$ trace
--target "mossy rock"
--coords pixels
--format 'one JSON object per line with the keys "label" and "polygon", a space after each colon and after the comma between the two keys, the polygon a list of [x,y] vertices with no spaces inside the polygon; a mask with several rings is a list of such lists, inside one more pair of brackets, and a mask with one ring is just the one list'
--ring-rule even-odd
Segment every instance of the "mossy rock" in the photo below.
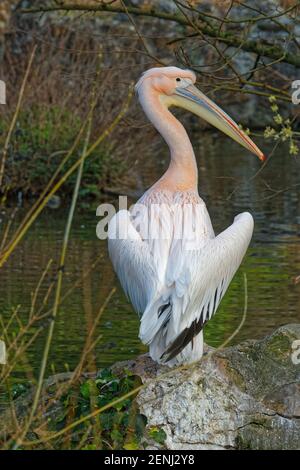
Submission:
{"label": "mossy rock", "polygon": [[[207,354],[196,364],[177,369],[156,364],[146,355],[139,356],[134,360],[122,362],[93,374],[83,374],[75,385],[66,389],[58,400],[53,400],[57,383],[68,382],[71,374],[58,375],[48,379],[44,386],[41,404],[53,403],[45,415],[41,416],[41,424],[47,419],[48,432],[56,432],[82,417],[88,417],[90,413],[106,407],[101,413],[87,419],[73,430],[69,437],[67,448],[76,448],[85,432],[87,437],[81,445],[82,449],[98,449],[103,448],[135,450],[144,448],[153,449],[195,450],[200,449],[300,449],[300,354],[293,356],[295,343],[300,346],[300,324],[282,326],[268,337],[258,341],[251,340],[222,350],[215,350],[206,347]],[[32,403],[33,389],[18,397],[15,404],[19,421],[24,417]],[[8,435],[12,426],[10,412],[0,417],[2,425],[2,434]],[[66,437],[51,441],[54,448],[64,448]],[[30,430],[26,439],[36,441],[38,426],[35,422],[35,428]],[[140,392],[127,395],[138,387]],[[46,448],[41,444],[38,448]]]}

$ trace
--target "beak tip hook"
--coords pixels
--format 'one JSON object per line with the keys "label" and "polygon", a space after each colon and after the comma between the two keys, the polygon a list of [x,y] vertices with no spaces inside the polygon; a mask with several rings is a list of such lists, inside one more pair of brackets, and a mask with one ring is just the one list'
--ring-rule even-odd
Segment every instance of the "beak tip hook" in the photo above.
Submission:
{"label": "beak tip hook", "polygon": [[265,162],[267,158],[265,154],[261,154],[260,159],[263,163]]}

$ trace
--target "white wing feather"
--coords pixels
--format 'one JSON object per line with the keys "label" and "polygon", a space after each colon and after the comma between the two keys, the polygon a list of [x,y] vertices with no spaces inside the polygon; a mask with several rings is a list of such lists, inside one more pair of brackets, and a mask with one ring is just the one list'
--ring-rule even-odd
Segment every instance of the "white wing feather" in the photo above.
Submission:
{"label": "white wing feather", "polygon": [[[181,352],[186,345],[202,330],[204,323],[210,319],[215,312],[245,254],[251,239],[254,224],[252,216],[246,212],[235,217],[234,223],[216,237],[208,240],[198,249],[186,249],[185,242],[177,241],[170,255],[166,275],[169,298],[172,309],[172,314],[167,325],[167,329],[164,333],[164,343],[161,348],[160,354],[164,348],[163,354],[166,361],[171,359]],[[150,344],[155,340],[155,336],[162,333],[159,326],[154,330],[148,329],[147,325],[154,323],[148,317],[156,313],[152,309],[147,309],[141,320],[140,336],[143,341]],[[181,268],[178,272],[178,259],[185,260],[180,263]]]}
{"label": "white wing feather", "polygon": [[[186,361],[192,354],[188,347],[193,348],[193,340],[202,329],[205,322],[209,320],[215,312],[243,258],[250,242],[253,230],[253,218],[247,211],[235,217],[233,224],[215,238],[209,216],[205,206],[200,204],[200,235],[193,244],[185,239],[172,239],[173,227],[165,226],[171,231],[169,240],[143,240],[131,221],[131,214],[124,210],[117,213],[109,223],[109,253],[115,270],[123,288],[138,313],[142,314],[140,330],[140,337],[143,342],[150,345],[150,353],[155,360],[171,363],[173,358]],[[157,222],[163,225],[163,219]]]}
{"label": "white wing feather", "polygon": [[158,282],[157,273],[147,242],[143,241],[140,235],[132,224],[130,218],[130,213],[125,210],[121,210],[111,219],[108,229],[108,248],[110,257],[115,271],[126,294],[130,299],[137,313],[142,314],[149,302],[155,294]]}

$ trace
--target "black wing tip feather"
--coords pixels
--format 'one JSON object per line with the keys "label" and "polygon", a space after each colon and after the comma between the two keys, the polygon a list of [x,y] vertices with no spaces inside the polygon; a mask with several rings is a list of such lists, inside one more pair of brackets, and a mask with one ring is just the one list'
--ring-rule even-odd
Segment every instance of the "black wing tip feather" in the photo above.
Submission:
{"label": "black wing tip feather", "polygon": [[168,309],[170,308],[168,307],[171,307],[170,299],[167,303],[160,306],[157,313],[159,319],[163,313]]}
{"label": "black wing tip feather", "polygon": [[201,311],[200,318],[193,321],[190,327],[184,329],[180,334],[161,356],[160,359],[165,363],[171,360],[177,356],[193,339],[196,336],[200,333],[203,328],[205,321],[203,321],[203,316]]}
{"label": "black wing tip feather", "polygon": [[[165,363],[171,360],[179,354],[193,339],[196,336],[200,333],[203,328],[205,323],[209,320],[210,316],[209,317],[210,301],[206,307],[206,315],[204,315],[204,305],[202,308],[201,313],[199,319],[195,319],[188,328],[185,328],[177,337],[161,356],[160,359]],[[220,286],[216,288],[213,298],[213,306],[212,315],[214,314],[222,297],[224,285],[225,280],[223,278]],[[163,307],[165,310],[165,304]]]}

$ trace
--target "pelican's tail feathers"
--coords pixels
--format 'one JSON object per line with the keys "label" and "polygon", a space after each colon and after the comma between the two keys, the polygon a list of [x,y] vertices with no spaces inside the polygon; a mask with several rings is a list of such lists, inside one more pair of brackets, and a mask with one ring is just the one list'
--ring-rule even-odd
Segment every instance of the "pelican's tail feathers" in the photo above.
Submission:
{"label": "pelican's tail feathers", "polygon": [[[166,289],[164,293],[159,295],[159,297],[148,305],[141,319],[139,336],[143,343],[149,345],[151,358],[157,362],[171,366],[195,362],[201,358],[203,354],[203,321],[201,317],[187,326],[186,322],[187,320],[183,299],[171,294],[171,290]],[[195,314],[190,316],[196,318],[200,316]]]}
{"label": "pelican's tail feathers", "polygon": [[168,348],[166,344],[166,336],[161,330],[153,340],[150,345],[150,355],[153,360],[161,364],[165,364],[170,367],[193,363],[200,360],[203,355],[203,331],[201,331],[176,355],[171,358],[173,359],[168,359],[168,357],[165,353]]}
{"label": "pelican's tail feathers", "polygon": [[167,290],[164,294],[159,296],[159,298],[149,304],[146,309],[142,316],[141,321],[140,327],[139,336],[142,342],[149,345],[153,340],[160,330],[164,331],[166,328],[171,318],[173,308],[171,299]]}

